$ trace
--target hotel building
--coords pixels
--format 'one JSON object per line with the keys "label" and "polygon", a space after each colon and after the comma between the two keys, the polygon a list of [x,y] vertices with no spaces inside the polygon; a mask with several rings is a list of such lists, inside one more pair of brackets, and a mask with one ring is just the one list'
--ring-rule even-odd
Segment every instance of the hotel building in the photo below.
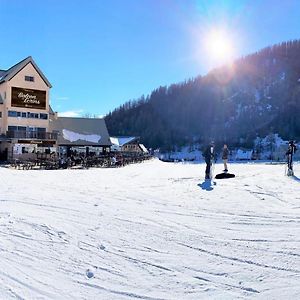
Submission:
{"label": "hotel building", "polygon": [[23,154],[54,151],[60,146],[68,148],[77,146],[84,147],[101,147],[101,152],[109,151],[111,144],[104,119],[93,119],[89,120],[82,118],[68,119],[58,117],[52,110],[49,104],[49,91],[52,86],[50,83],[31,57],[28,57],[5,71],[0,69],[0,160],[5,160],[15,158]]}

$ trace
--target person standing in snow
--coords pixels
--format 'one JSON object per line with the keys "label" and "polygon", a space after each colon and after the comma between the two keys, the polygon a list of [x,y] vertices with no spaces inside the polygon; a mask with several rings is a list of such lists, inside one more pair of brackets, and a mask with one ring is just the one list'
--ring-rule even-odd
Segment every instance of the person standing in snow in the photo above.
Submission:
{"label": "person standing in snow", "polygon": [[287,159],[288,171],[288,175],[293,175],[293,156],[295,153],[297,149],[295,143],[294,145],[294,141],[289,141],[289,144],[288,149],[286,153]]}
{"label": "person standing in snow", "polygon": [[211,142],[207,147],[203,153],[204,154],[202,154],[204,158],[206,163],[205,178],[206,179],[211,179],[212,176],[211,171],[211,167],[213,162],[215,158],[215,155],[214,142]]}
{"label": "person standing in snow", "polygon": [[222,171],[227,172],[228,172],[227,164],[229,155],[229,150],[227,146],[227,144],[224,144],[223,148],[222,157],[224,166],[224,170]]}

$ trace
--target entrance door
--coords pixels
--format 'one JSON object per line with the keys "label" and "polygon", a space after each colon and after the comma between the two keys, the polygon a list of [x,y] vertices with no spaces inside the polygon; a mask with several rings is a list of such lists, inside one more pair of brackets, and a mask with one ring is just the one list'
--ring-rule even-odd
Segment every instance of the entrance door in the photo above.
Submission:
{"label": "entrance door", "polygon": [[7,161],[8,159],[8,148],[5,148],[3,152],[2,150],[0,153],[0,161]]}

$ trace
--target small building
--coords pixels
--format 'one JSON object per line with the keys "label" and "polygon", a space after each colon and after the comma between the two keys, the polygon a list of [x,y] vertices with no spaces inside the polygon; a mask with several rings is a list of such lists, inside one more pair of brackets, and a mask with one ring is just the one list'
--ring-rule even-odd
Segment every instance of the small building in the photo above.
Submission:
{"label": "small building", "polygon": [[50,130],[57,135],[57,143],[60,153],[65,154],[69,156],[73,153],[82,154],[86,156],[93,155],[102,155],[110,152],[111,143],[106,125],[105,120],[101,118],[90,118],[58,117],[55,113],[50,120]]}
{"label": "small building", "polygon": [[117,152],[133,152],[144,153],[148,153],[148,151],[144,145],[140,143],[140,139],[139,137],[121,136],[117,136],[115,137],[110,137],[110,140],[112,144],[111,150]]}

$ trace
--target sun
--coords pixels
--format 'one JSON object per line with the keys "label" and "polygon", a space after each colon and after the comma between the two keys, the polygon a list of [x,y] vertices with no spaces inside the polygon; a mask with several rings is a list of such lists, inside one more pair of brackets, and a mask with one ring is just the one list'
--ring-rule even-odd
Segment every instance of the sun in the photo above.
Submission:
{"label": "sun", "polygon": [[213,29],[208,32],[205,36],[205,38],[204,42],[208,58],[209,60],[215,64],[222,64],[229,63],[233,60],[234,56],[234,49],[232,40],[230,36],[226,31],[218,29]]}

